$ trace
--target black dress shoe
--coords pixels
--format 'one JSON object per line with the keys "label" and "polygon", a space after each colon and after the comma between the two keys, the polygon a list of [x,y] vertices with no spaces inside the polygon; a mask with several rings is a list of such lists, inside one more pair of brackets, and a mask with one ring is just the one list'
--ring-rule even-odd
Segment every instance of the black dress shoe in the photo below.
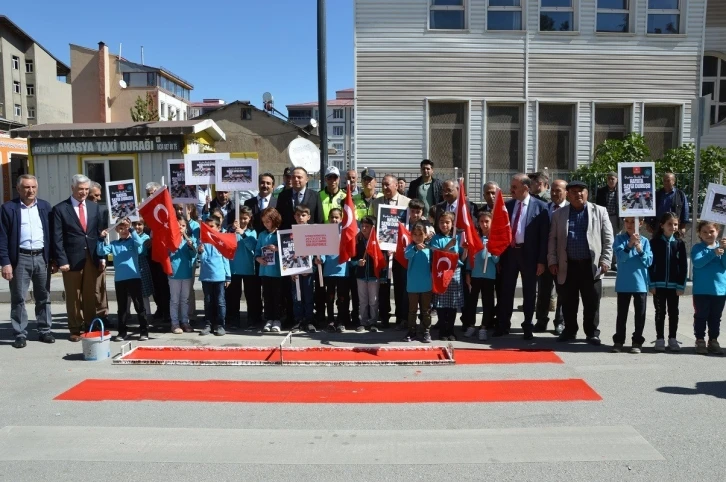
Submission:
{"label": "black dress shoe", "polygon": [[27,346],[26,338],[22,336],[17,336],[12,344],[13,348],[23,348]]}
{"label": "black dress shoe", "polygon": [[571,334],[565,333],[563,333],[558,336],[557,341],[559,342],[563,342],[574,341],[576,338],[576,336]]}
{"label": "black dress shoe", "polygon": [[542,323],[538,322],[539,323],[534,324],[532,331],[536,333],[539,333],[546,332],[548,323],[546,322]]}
{"label": "black dress shoe", "polygon": [[601,345],[601,341],[599,337],[595,336],[593,336],[587,338],[587,343],[588,343],[594,346],[599,346]]}
{"label": "black dress shoe", "polygon": [[39,336],[39,341],[45,343],[50,344],[55,343],[55,339],[52,333],[48,332],[46,333],[40,333]]}
{"label": "black dress shoe", "polygon": [[534,339],[534,336],[532,331],[530,330],[528,330],[524,332],[523,336],[523,340],[527,341],[530,340]]}
{"label": "black dress shoe", "polygon": [[509,330],[502,330],[498,328],[492,333],[492,335],[490,336],[496,337],[500,337],[504,336],[509,335]]}

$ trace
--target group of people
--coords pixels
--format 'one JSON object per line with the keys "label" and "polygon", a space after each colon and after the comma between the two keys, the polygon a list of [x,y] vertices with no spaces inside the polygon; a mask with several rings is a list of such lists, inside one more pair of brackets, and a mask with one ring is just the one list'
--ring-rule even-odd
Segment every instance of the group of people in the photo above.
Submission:
{"label": "group of people", "polygon": [[[607,184],[597,191],[597,204],[588,201],[588,186],[580,181],[549,180],[546,173],[513,175],[509,187],[511,199],[505,202],[513,239],[500,257],[483,250],[469,255],[469,244],[453,231],[460,195],[457,181],[436,179],[432,160],[420,163],[421,175],[407,186],[394,175],[383,175],[379,193],[374,169],[363,169],[359,190],[356,170],[346,173],[359,226],[355,255],[341,263],[338,256],[316,256],[313,270],[322,269],[324,283],[319,285],[316,273],[282,277],[277,232],[297,224],[342,223],[347,194],[336,166],[325,170],[325,187],[319,192],[307,187],[309,174],[302,168],[285,169],[283,185],[276,188],[273,173],[259,174],[259,194],[240,205],[238,218],[228,192],[217,191],[214,200],[203,185],[199,206],[176,206],[182,240],[177,249],[168,251],[173,273],[167,276],[150,257],[151,241],[143,221],[122,220],[115,228],[119,238],[108,244],[108,214],[92,200],[100,199],[100,187],[80,174],[73,177],[70,198],[53,207],[37,197],[37,179],[31,175],[21,175],[17,183],[18,198],[2,205],[0,224],[0,261],[3,277],[10,282],[12,302],[11,319],[17,348],[25,347],[28,334],[25,295],[32,280],[40,342],[52,343],[49,285],[50,274],[59,269],[63,274],[70,341],[78,341],[93,319],[108,320],[104,273],[107,255],[113,255],[118,309],[118,341],[128,339],[128,305],[131,300],[139,317],[139,339],[147,339],[151,295],[157,306],[156,316],[167,322],[174,333],[194,332],[194,280],[198,274],[204,290],[204,322],[199,334],[223,336],[230,327],[267,332],[294,331],[378,331],[396,325],[409,341],[431,342],[433,329],[442,340],[456,340],[454,323],[460,312],[464,337],[482,340],[510,334],[517,280],[521,278],[523,319],[520,326],[525,341],[548,329],[551,312],[558,341],[576,340],[580,297],[583,303],[582,325],[588,343],[600,346],[599,311],[603,277],[610,269],[617,271],[616,284],[618,311],[613,350],[623,352],[630,301],[634,302],[635,316],[630,352],[641,352],[648,292],[654,297],[657,339],[655,349],[677,351],[678,302],[685,289],[689,258],[681,237],[689,220],[687,198],[675,185],[675,175],[667,174],[655,200],[657,217],[636,224],[636,218],[618,218],[617,175],[610,172]],[[718,341],[720,320],[726,298],[726,240],[718,240],[719,226],[701,221],[696,227],[701,241],[690,252],[693,267],[694,325],[697,353],[722,353]],[[405,207],[412,239],[404,253],[406,264],[384,250],[380,264],[369,247],[380,204]],[[484,185],[484,203],[466,206],[486,247],[499,185],[491,181]],[[432,293],[433,250],[449,251],[459,262],[444,293]],[[213,232],[236,233],[237,247],[233,259],[224,258],[214,245],[200,241],[200,222]],[[243,327],[240,308],[243,293],[247,304],[246,323]],[[146,187],[148,196],[161,186],[150,182]],[[475,323],[480,298],[483,310],[480,324]],[[666,314],[670,317],[667,343],[664,331]],[[432,327],[432,313],[436,313],[439,322]]]}

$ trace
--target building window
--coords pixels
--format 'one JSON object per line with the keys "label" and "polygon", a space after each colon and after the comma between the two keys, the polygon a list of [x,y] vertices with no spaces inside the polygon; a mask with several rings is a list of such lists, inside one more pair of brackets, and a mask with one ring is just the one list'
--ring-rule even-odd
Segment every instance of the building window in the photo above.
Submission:
{"label": "building window", "polygon": [[488,0],[487,25],[487,30],[492,31],[515,31],[522,30],[522,0]]}
{"label": "building window", "polygon": [[681,0],[647,0],[647,33],[652,34],[677,34],[681,33],[680,23],[681,19]]}
{"label": "building window", "polygon": [[28,115],[27,114],[28,119],[33,119],[36,117],[35,112],[35,108],[33,107],[28,107],[27,111]]}
{"label": "building window", "polygon": [[19,70],[19,57],[15,56],[12,56],[12,69],[15,70]]}
{"label": "building window", "polygon": [[333,136],[339,137],[344,135],[344,127],[342,126],[333,126]]}
{"label": "building window", "polygon": [[605,140],[612,139],[624,139],[626,135],[630,132],[631,107],[627,106],[595,105],[595,131],[594,144],[595,148],[601,145]]}
{"label": "building window", "polygon": [[630,16],[631,0],[597,0],[597,32],[625,33],[630,32]]}
{"label": "building window", "polygon": [[570,32],[575,31],[575,13],[574,2],[577,0],[540,0],[540,31],[568,31]]}
{"label": "building window", "polygon": [[344,144],[340,143],[335,143],[331,144],[331,147],[336,150],[336,151],[337,152],[333,155],[340,156],[344,155]]}
{"label": "building window", "polygon": [[163,102],[161,102],[160,105],[160,113],[159,111],[160,118],[162,118],[166,117],[166,104]]}
{"label": "building window", "polygon": [[183,112],[183,120],[187,120],[187,112],[185,109]]}
{"label": "building window", "polygon": [[241,110],[241,119],[244,120],[251,120],[252,118],[252,108],[250,107],[242,107]]}
{"label": "building window", "polygon": [[13,81],[13,92],[16,94],[20,94],[21,92],[21,85],[19,81]]}
{"label": "building window", "polygon": [[32,84],[28,84],[26,85],[27,95],[30,96],[34,96],[35,94],[34,85]]}
{"label": "building window", "polygon": [[14,116],[19,117],[23,116],[22,115],[22,112],[21,105],[17,104],[15,104],[14,107]]}
{"label": "building window", "polygon": [[645,138],[646,144],[650,148],[651,159],[657,160],[662,158],[666,151],[677,147],[679,140],[680,118],[680,106],[646,105],[644,112],[644,121],[643,134]]}
{"label": "building window", "polygon": [[429,28],[439,30],[461,30],[466,29],[466,9],[465,2],[468,0],[430,0],[430,5]]}
{"label": "building window", "polygon": [[487,151],[487,171],[519,171],[523,163],[522,136],[522,107],[518,105],[488,105],[486,122],[487,128],[486,147]]}
{"label": "building window", "polygon": [[722,122],[726,117],[726,60],[713,56],[704,56],[702,65],[703,79],[701,96],[711,95],[712,101],[710,121],[712,125]]}
{"label": "building window", "polygon": [[343,109],[333,109],[333,119],[344,119],[344,113]]}
{"label": "building window", "polygon": [[574,116],[575,110],[573,105],[557,104],[540,104],[539,109],[538,144],[538,159],[537,170],[547,168],[551,171],[569,170],[573,168],[574,148]]}
{"label": "building window", "polygon": [[34,71],[34,65],[33,60],[26,60],[25,63],[26,69],[26,73],[33,73]]}
{"label": "building window", "polygon": [[436,159],[437,168],[450,169],[457,167],[464,170],[465,166],[467,144],[466,129],[467,103],[461,102],[430,102],[429,107],[429,159]]}
{"label": "building window", "polygon": [[350,127],[350,136],[353,137],[354,137],[355,127],[354,129],[354,124],[351,124]]}

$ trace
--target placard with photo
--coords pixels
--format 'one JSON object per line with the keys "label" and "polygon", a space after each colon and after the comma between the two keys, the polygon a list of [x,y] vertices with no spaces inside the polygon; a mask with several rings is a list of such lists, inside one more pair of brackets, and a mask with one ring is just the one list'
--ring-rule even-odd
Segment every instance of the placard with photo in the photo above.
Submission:
{"label": "placard with photo", "polygon": [[258,163],[258,159],[246,158],[234,158],[236,159],[222,160],[218,161],[216,167],[216,189],[223,191],[241,191],[257,189]]}
{"label": "placard with photo", "polygon": [[656,215],[655,202],[655,164],[652,162],[633,162],[631,163],[619,163],[618,168],[619,174],[618,191],[619,217],[652,217]]}
{"label": "placard with photo", "polygon": [[398,225],[399,221],[406,226],[408,225],[408,209],[404,206],[393,206],[380,204],[378,209],[377,218],[377,231],[378,239],[381,249],[385,251],[395,251],[397,243],[398,231]]}
{"label": "placard with photo", "polygon": [[132,221],[138,218],[136,213],[137,207],[136,185],[133,179],[110,182],[106,183],[106,196],[109,215],[109,226],[115,225],[120,220],[127,217],[131,217]]}
{"label": "placard with photo", "polygon": [[184,156],[185,168],[185,181],[186,185],[209,185],[216,183],[216,166],[219,161],[225,161],[230,159],[229,153],[208,153],[206,154],[187,154]]}
{"label": "placard with photo", "polygon": [[186,169],[184,159],[169,159],[167,162],[167,176],[170,193],[173,203],[188,204],[197,204],[196,186],[192,185],[187,185],[185,177]]}
{"label": "placard with photo", "polygon": [[707,192],[700,218],[702,220],[718,223],[722,225],[726,225],[726,186],[713,183],[708,184]]}
{"label": "placard with photo", "polygon": [[292,230],[278,230],[278,247],[281,263],[281,276],[288,276],[312,273],[312,258],[309,256],[297,256],[295,252],[294,239]]}

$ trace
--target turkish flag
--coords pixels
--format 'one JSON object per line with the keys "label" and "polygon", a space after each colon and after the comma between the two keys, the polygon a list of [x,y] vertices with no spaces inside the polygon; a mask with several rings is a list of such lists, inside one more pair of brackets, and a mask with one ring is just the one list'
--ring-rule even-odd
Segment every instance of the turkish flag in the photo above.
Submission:
{"label": "turkish flag", "polygon": [[151,259],[160,264],[164,272],[168,275],[172,275],[173,273],[169,252],[175,252],[177,249],[168,249],[165,244],[162,236],[155,236],[151,238],[152,247],[151,245]]}
{"label": "turkish flag", "polygon": [[352,197],[350,184],[348,184],[347,190],[347,194],[343,208],[343,213],[341,235],[339,249],[339,262],[344,263],[350,260],[356,253],[356,240],[359,230],[356,217],[356,212]]}
{"label": "turkish flag", "polygon": [[237,239],[235,233],[221,233],[213,230],[205,223],[201,223],[200,238],[200,242],[211,244],[226,258],[231,260],[234,258],[237,247]]}
{"label": "turkish flag", "polygon": [[436,294],[444,294],[454,275],[457,268],[459,258],[457,253],[437,249],[433,249],[433,269],[432,274],[433,292]]}
{"label": "turkish flag", "polygon": [[380,247],[378,240],[376,227],[373,227],[366,248],[366,254],[368,254],[372,262],[375,277],[379,279],[381,270],[386,266],[386,259]]}
{"label": "turkish flag", "polygon": [[512,230],[510,224],[509,214],[504,203],[501,189],[498,189],[493,211],[490,232],[488,239],[487,246],[488,252],[495,256],[501,256],[507,248],[512,243]]}
{"label": "turkish flag", "polygon": [[181,243],[182,237],[176,215],[168,188],[165,186],[156,190],[138,209],[139,215],[143,218],[145,223],[153,233],[153,237],[170,251],[175,252]]}
{"label": "turkish flag", "polygon": [[476,254],[484,249],[483,244],[473,224],[464,186],[463,180],[459,179],[459,193],[456,217],[456,227],[463,231],[465,237],[468,256],[473,267],[474,258]]}
{"label": "turkish flag", "polygon": [[398,262],[401,265],[405,268],[409,267],[408,266],[408,261],[405,257],[404,251],[412,241],[411,234],[403,223],[399,222],[398,231],[396,251],[395,252],[394,257]]}

